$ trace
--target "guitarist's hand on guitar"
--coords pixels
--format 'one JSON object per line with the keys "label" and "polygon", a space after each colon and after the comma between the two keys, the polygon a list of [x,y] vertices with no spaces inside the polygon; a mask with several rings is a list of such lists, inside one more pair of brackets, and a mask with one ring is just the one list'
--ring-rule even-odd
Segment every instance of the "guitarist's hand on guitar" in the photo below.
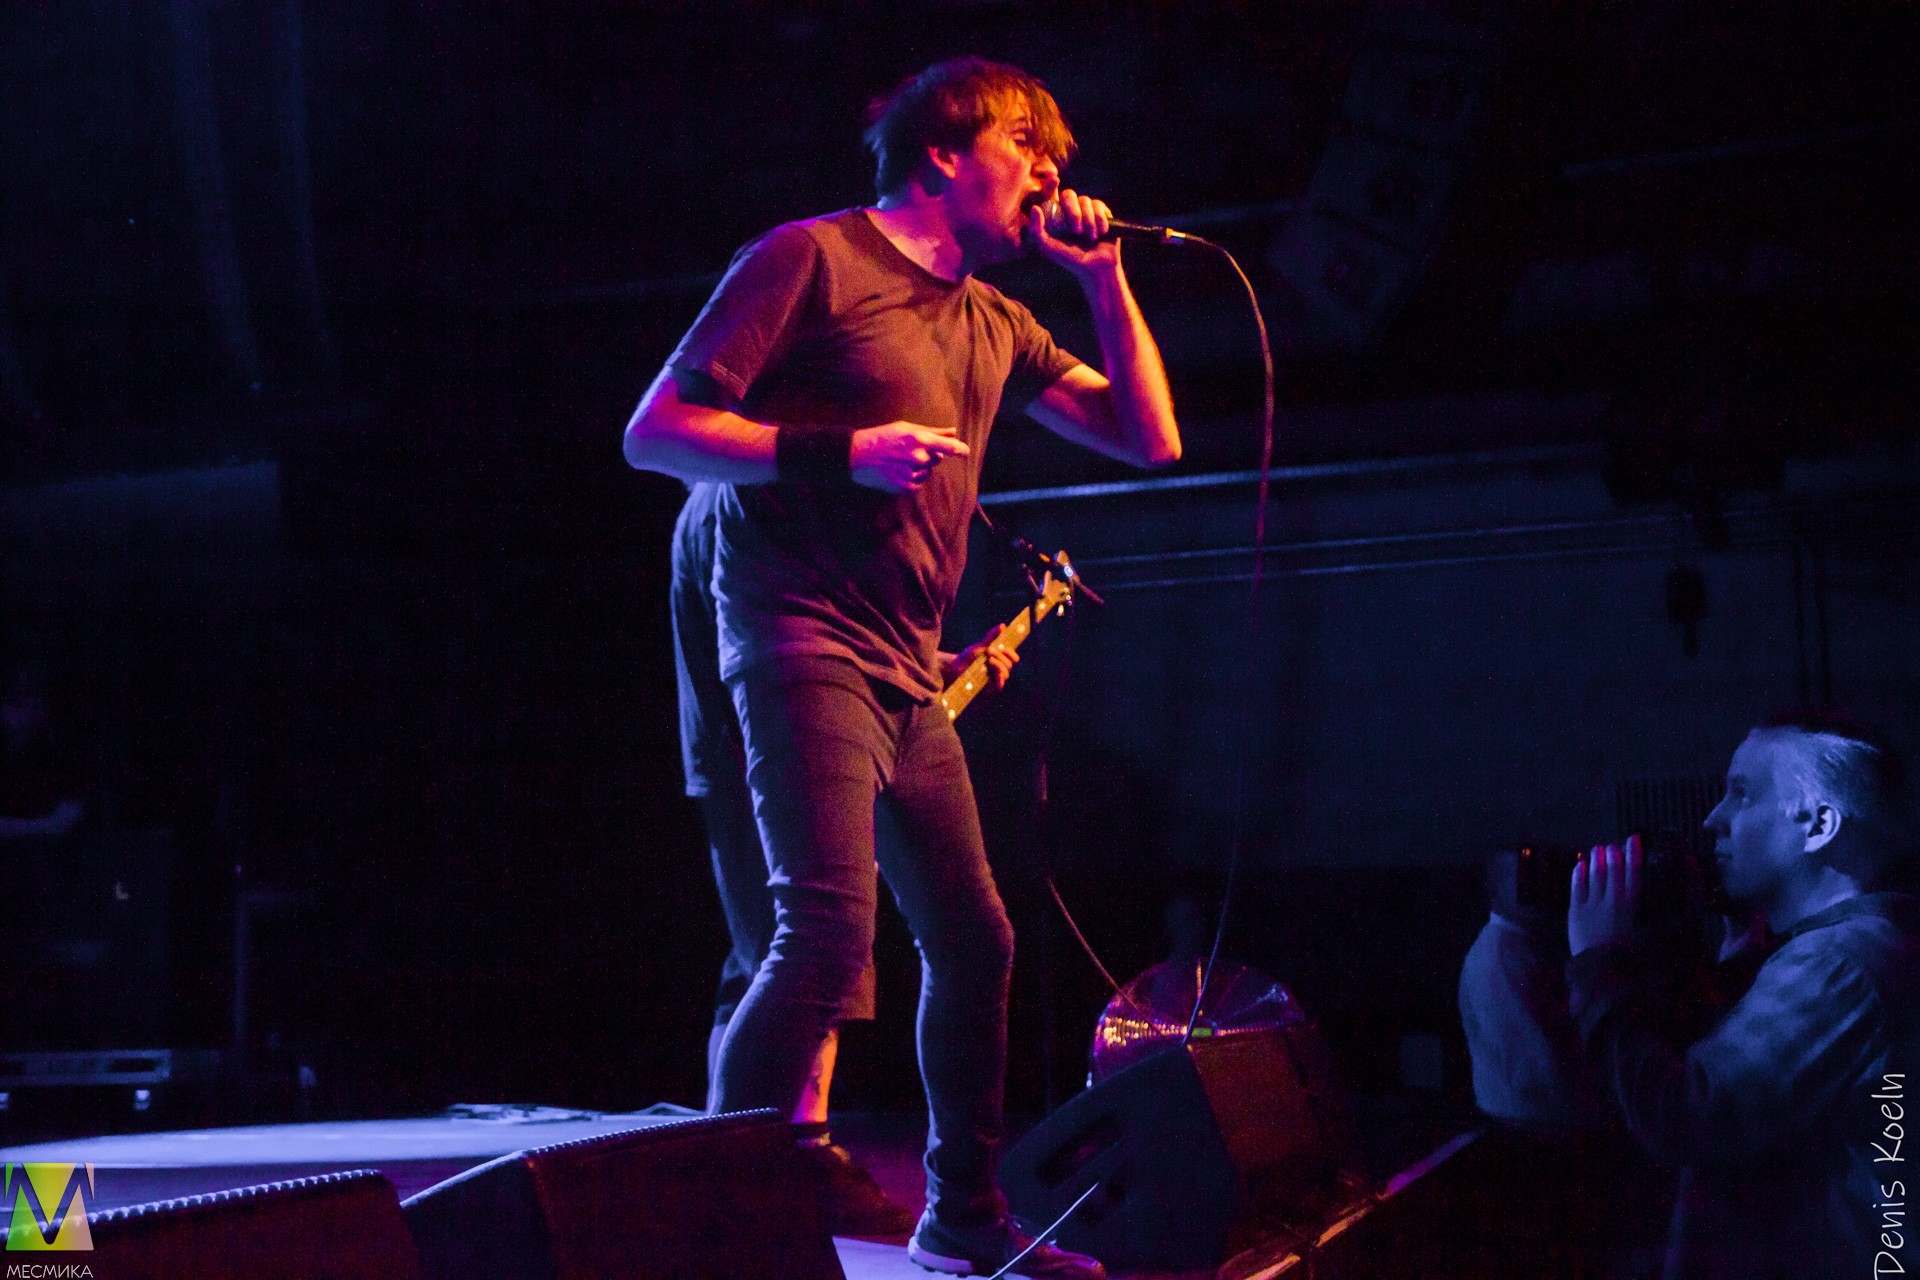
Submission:
{"label": "guitarist's hand on guitar", "polygon": [[[942,672],[947,685],[937,699],[951,721],[958,718],[975,696],[988,689],[1003,688],[1018,658],[1016,650],[1032,631],[1035,623],[1071,600],[1073,589],[1069,581],[1049,573],[1037,598],[1015,615],[1011,622],[991,629],[977,642],[956,655],[942,655]],[[1065,567],[1065,552],[1060,553],[1059,562]]]}
{"label": "guitarist's hand on guitar", "polygon": [[975,660],[985,655],[990,679],[989,688],[996,691],[1005,687],[1019,658],[1018,652],[995,643],[1006,629],[1004,624],[996,624],[978,641],[956,654],[943,654],[942,673],[944,680],[950,683],[969,668]]}

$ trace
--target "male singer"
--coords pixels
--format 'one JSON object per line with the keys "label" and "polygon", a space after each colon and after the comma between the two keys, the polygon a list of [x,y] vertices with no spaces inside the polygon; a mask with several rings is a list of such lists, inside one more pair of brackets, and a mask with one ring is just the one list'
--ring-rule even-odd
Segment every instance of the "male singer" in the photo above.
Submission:
{"label": "male singer", "polygon": [[[728,485],[718,506],[714,585],[722,668],[746,737],[748,772],[779,919],[774,941],[720,1048],[717,1101],[727,1110],[772,1106],[790,1115],[815,1051],[869,956],[876,906],[874,823],[888,824],[880,866],[922,952],[919,1052],[930,1109],[926,1208],[908,1249],[920,1265],[957,1275],[992,1273],[1028,1244],[993,1182],[1001,1121],[1012,933],[985,859],[971,787],[958,739],[938,704],[937,640],[960,579],[987,435],[1003,402],[1090,449],[1146,467],[1174,463],[1181,449],[1164,367],[1124,275],[1104,204],[1059,187],[1074,140],[1051,95],[1040,82],[1014,67],[966,57],[931,66],[876,104],[866,139],[876,156],[878,203],[778,227],[744,248],[629,420],[623,446],[630,465]],[[1059,349],[1026,308],[973,277],[977,268],[1034,251],[1073,273],[1088,300],[1104,358],[1104,376]],[[1028,1276],[1102,1277],[1097,1261],[1041,1245],[1014,1270]]]}

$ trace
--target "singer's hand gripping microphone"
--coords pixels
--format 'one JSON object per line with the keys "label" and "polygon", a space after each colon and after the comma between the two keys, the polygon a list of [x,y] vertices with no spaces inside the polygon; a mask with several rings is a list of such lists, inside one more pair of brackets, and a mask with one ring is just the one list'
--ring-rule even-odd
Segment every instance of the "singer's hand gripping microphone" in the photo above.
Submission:
{"label": "singer's hand gripping microphone", "polygon": [[[1185,233],[1170,227],[1130,222],[1110,217],[1107,232],[1099,238],[1101,243],[1122,239],[1135,239],[1150,240],[1164,244],[1182,244],[1191,242],[1191,237]],[[1056,199],[1041,206],[1051,234],[1056,234],[1051,226],[1058,219],[1059,207]],[[1082,237],[1066,236],[1058,238],[1071,239],[1082,239]]]}

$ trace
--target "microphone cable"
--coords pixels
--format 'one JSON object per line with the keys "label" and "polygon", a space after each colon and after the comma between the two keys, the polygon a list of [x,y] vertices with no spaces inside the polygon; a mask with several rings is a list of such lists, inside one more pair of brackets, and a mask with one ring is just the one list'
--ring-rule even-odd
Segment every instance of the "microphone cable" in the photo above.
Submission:
{"label": "microphone cable", "polygon": [[[1186,234],[1183,242],[1213,250],[1226,260],[1245,289],[1257,332],[1263,376],[1261,435],[1250,583],[1248,592],[1244,652],[1245,672],[1251,678],[1260,650],[1260,594],[1262,586],[1275,425],[1276,388],[1272,353],[1268,330],[1252,283],[1233,255],[1225,247],[1197,235]],[[1234,799],[1227,873],[1211,948],[1181,1042],[1183,1047],[1192,1040],[1219,956],[1237,885],[1244,850],[1246,787],[1251,744],[1250,699],[1239,699]]]}
{"label": "microphone cable", "polygon": [[[1191,245],[1213,251],[1226,261],[1245,291],[1256,330],[1262,370],[1262,416],[1251,570],[1243,646],[1243,662],[1250,677],[1260,651],[1260,606],[1275,437],[1276,383],[1270,337],[1254,286],[1233,254],[1224,246],[1199,235],[1160,227],[1137,227],[1129,224],[1127,229],[1170,245]],[[1181,1041],[1183,1047],[1192,1040],[1217,963],[1238,884],[1245,843],[1245,802],[1251,734],[1249,700],[1241,699],[1236,737],[1241,748],[1236,754],[1233,813],[1227,870],[1216,926],[1207,959]],[[1067,670],[1071,655],[1074,621],[1070,609],[1068,646],[1048,711],[1039,758],[1042,815],[1048,809],[1046,769],[1048,750],[1065,696]],[[1123,991],[1083,933],[1059,891],[1049,860],[1042,868],[1043,880],[1067,927],[1116,997]],[[977,504],[976,511],[991,536],[1013,544]]]}
{"label": "microphone cable", "polygon": [[[1037,761],[1039,816],[1050,826],[1050,781],[1048,775],[1048,762],[1054,737],[1066,699],[1067,683],[1077,629],[1078,608],[1067,610],[1067,636],[1045,722]],[[1122,996],[1122,988],[1104,964],[1078,924],[1060,892],[1046,848],[1050,843],[1047,831],[1042,829],[1040,836],[1042,847],[1042,879],[1049,894],[1072,935],[1114,995]]]}
{"label": "microphone cable", "polygon": [[[1263,397],[1253,553],[1244,642],[1244,659],[1249,675],[1259,654],[1259,613],[1275,425],[1276,388],[1269,333],[1252,283],[1229,250],[1196,234],[1163,235],[1162,242],[1191,244],[1212,250],[1225,259],[1245,289],[1256,328],[1263,372]],[[1226,880],[1210,951],[1181,1041],[1183,1049],[1193,1037],[1219,955],[1236,890],[1244,843],[1244,814],[1250,732],[1248,700],[1242,698],[1237,736],[1241,745],[1236,766],[1233,819]],[[1039,811],[1044,819],[1050,811],[1046,759],[1064,702],[1077,611],[1069,609],[1069,635],[1041,738],[1038,763]],[[1124,993],[1078,925],[1057,887],[1049,858],[1043,858],[1042,879],[1069,930],[1116,997]],[[1056,1232],[1107,1179],[1097,1178],[1030,1244],[988,1279],[999,1280]],[[991,537],[1008,538],[976,503],[976,511]]]}
{"label": "microphone cable", "polygon": [[[1078,599],[1070,596],[1068,606],[1062,610],[1067,621],[1067,636],[1053,684],[1052,695],[1047,699],[1035,759],[1035,827],[1040,843],[1039,876],[1071,934],[1116,997],[1123,990],[1097,954],[1062,897],[1053,873],[1047,828],[1050,809],[1049,755],[1065,704],[1079,611]],[[986,531],[1028,575],[1029,588],[1037,597],[1038,587],[1031,574],[1046,557],[1016,531],[1001,528],[977,501],[973,513]]]}
{"label": "microphone cable", "polygon": [[1049,1241],[1071,1215],[1104,1184],[1108,1175],[1103,1175],[1092,1182],[1045,1230],[1035,1233],[1032,1239],[1022,1250],[993,1273],[987,1280],[1000,1280],[1012,1273],[1012,1269],[1045,1243]]}

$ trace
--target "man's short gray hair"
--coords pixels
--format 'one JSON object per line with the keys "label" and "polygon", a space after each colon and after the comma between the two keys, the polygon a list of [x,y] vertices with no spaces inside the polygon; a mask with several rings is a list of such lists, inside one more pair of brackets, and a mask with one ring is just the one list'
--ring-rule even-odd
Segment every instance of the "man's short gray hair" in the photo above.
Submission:
{"label": "man's short gray hair", "polygon": [[1784,780],[1791,790],[1790,800],[1806,813],[1823,804],[1842,814],[1843,828],[1853,826],[1869,878],[1879,880],[1907,858],[1909,837],[1904,768],[1898,752],[1884,738],[1838,712],[1799,713],[1776,716],[1757,731],[1778,735],[1791,745],[1789,775]]}

